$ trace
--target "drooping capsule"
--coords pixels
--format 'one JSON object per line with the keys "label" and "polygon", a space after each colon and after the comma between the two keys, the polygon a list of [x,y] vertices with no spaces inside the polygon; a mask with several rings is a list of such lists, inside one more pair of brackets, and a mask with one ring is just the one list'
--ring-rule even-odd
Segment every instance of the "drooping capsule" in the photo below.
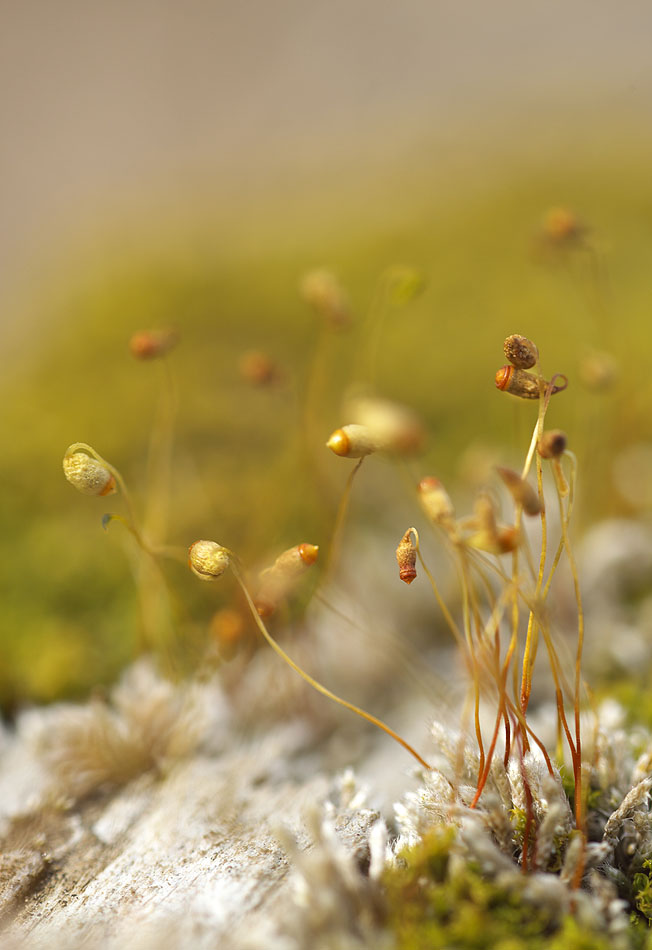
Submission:
{"label": "drooping capsule", "polygon": [[193,543],[189,549],[189,567],[200,579],[210,581],[215,580],[222,576],[229,566],[230,562],[229,551],[216,542],[209,540],[200,540]]}
{"label": "drooping capsule", "polygon": [[396,550],[396,556],[399,569],[399,578],[409,585],[417,576],[416,566],[417,552],[413,534],[413,529],[409,528],[403,536]]}
{"label": "drooping capsule", "polygon": [[543,508],[538,494],[529,482],[523,479],[514,471],[508,468],[502,467],[497,467],[497,472],[508,489],[517,505],[520,505],[526,514],[532,516],[539,514]]}
{"label": "drooping capsule", "polygon": [[238,611],[229,607],[224,607],[217,611],[213,616],[210,622],[210,632],[217,645],[224,650],[231,651],[242,641],[245,634],[245,623],[242,614]]}
{"label": "drooping capsule", "polygon": [[348,326],[351,321],[351,311],[349,301],[346,293],[334,274],[326,269],[316,269],[305,274],[300,285],[300,293],[307,304],[334,329],[340,329]]}
{"label": "drooping capsule", "polygon": [[537,445],[537,449],[540,456],[546,459],[559,458],[565,451],[567,444],[567,438],[564,432],[558,429],[544,431]]}
{"label": "drooping capsule", "polygon": [[63,460],[63,470],[66,478],[77,490],[86,495],[103,496],[115,493],[116,489],[116,481],[114,475],[100,462],[85,452],[72,449],[68,449]]}
{"label": "drooping capsule", "polygon": [[433,476],[425,476],[419,483],[417,489],[420,501],[425,513],[433,523],[446,527],[453,523],[455,514],[451,499],[440,480]]}
{"label": "drooping capsule", "polygon": [[280,381],[281,376],[278,366],[270,356],[262,351],[250,350],[241,355],[238,366],[241,377],[247,383],[257,387],[266,387],[271,386]]}
{"label": "drooping capsule", "polygon": [[474,507],[474,516],[473,520],[476,530],[466,541],[469,546],[482,551],[496,555],[508,553],[515,550],[519,543],[520,538],[519,533],[515,526],[505,526],[497,524],[493,502],[489,496],[483,492],[477,497]]}
{"label": "drooping capsule", "polygon": [[410,407],[387,399],[369,395],[357,395],[346,400],[345,410],[354,423],[365,427],[379,450],[392,454],[401,455],[413,454],[422,449],[425,439],[425,428],[417,413]]}
{"label": "drooping capsule", "polygon": [[534,343],[524,336],[517,334],[512,334],[504,340],[504,352],[506,357],[513,366],[522,369],[528,369],[536,365],[539,358],[538,349]]}

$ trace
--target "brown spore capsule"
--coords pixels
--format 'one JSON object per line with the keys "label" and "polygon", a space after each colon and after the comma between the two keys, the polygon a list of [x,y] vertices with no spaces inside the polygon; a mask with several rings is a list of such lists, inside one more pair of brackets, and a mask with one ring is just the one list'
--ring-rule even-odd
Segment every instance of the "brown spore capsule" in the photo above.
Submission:
{"label": "brown spore capsule", "polygon": [[535,344],[530,340],[524,336],[517,334],[512,334],[504,340],[504,352],[506,357],[510,362],[514,366],[521,369],[529,369],[537,364],[539,357],[538,350]]}
{"label": "brown spore capsule", "polygon": [[567,438],[564,432],[558,429],[544,431],[537,445],[538,452],[541,457],[546,459],[559,458],[565,451],[567,444]]}
{"label": "brown spore capsule", "polygon": [[497,467],[497,471],[513,498],[517,505],[520,505],[526,514],[532,516],[539,514],[542,509],[540,498],[530,483],[520,477],[520,475],[512,470],[504,467]]}

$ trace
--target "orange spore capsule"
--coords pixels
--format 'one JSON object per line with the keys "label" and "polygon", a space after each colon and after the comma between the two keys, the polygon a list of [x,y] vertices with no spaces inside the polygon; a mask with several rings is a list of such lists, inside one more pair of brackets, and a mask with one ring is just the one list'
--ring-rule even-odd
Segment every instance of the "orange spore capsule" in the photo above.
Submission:
{"label": "orange spore capsule", "polygon": [[508,387],[514,372],[514,367],[511,365],[505,365],[496,372],[495,379],[495,386],[502,391],[505,391]]}

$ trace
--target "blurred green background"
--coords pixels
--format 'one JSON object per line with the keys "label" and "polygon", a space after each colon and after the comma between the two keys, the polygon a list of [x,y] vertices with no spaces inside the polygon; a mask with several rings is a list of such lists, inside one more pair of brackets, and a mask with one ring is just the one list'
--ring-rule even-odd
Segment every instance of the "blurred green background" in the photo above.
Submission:
{"label": "blurred green background", "polygon": [[[650,500],[645,468],[624,494],[614,476],[614,462],[625,447],[652,440],[649,265],[652,246],[652,145],[640,131],[650,67],[637,71],[638,88],[618,79],[617,62],[599,71],[609,37],[607,22],[593,22],[595,59],[580,56],[581,79],[556,67],[584,27],[578,3],[569,37],[557,35],[555,17],[531,23],[506,2],[500,13],[537,60],[536,85],[527,72],[528,50],[503,42],[516,57],[505,65],[480,39],[482,22],[471,31],[480,61],[464,45],[466,21],[451,5],[408,4],[401,23],[411,37],[430,29],[443,56],[447,36],[458,44],[447,73],[431,61],[427,42],[418,47],[408,82],[400,68],[412,60],[407,43],[389,68],[379,52],[390,48],[396,10],[383,3],[378,21],[317,4],[310,19],[288,2],[274,30],[294,28],[295,45],[276,31],[264,43],[264,22],[254,35],[271,72],[258,71],[252,87],[223,89],[219,68],[193,77],[193,89],[173,85],[179,69],[162,55],[179,43],[182,64],[193,61],[192,41],[210,23],[218,49],[240,28],[242,47],[231,52],[231,69],[251,60],[250,33],[221,6],[192,5],[198,17],[175,41],[176,17],[167,3],[152,46],[162,57],[126,90],[106,119],[107,135],[124,120],[134,129],[150,100],[170,107],[139,132],[140,165],[121,177],[99,159],[103,127],[91,96],[77,125],[62,106],[66,85],[85,75],[99,96],[102,76],[78,52],[80,73],[53,70],[54,87],[36,92],[15,85],[9,111],[20,132],[7,161],[24,201],[2,231],[5,273],[20,277],[4,296],[2,414],[0,702],[4,707],[82,693],[112,680],[142,645],[137,599],[120,526],[101,531],[102,514],[122,510],[120,498],[83,498],[63,480],[60,461],[69,443],[86,440],[123,472],[142,510],[148,442],[163,377],[160,364],[134,361],[127,347],[132,332],[159,327],[178,328],[181,343],[171,358],[179,393],[168,538],[183,547],[199,537],[215,537],[255,566],[301,540],[327,545],[335,506],[351,464],[333,457],[322,444],[343,419],[341,401],[351,383],[370,383],[363,368],[379,316],[373,304],[388,268],[409,265],[426,277],[424,293],[384,313],[374,391],[417,408],[430,432],[424,456],[412,464],[411,475],[437,474],[464,500],[474,477],[493,454],[510,464],[523,455],[536,409],[497,393],[493,381],[507,333],[525,333],[538,343],[545,373],[566,373],[570,389],[551,403],[550,423],[565,429],[581,463],[579,525],[613,513],[646,513]],[[198,585],[183,566],[166,567],[179,642],[190,662],[203,656],[211,613],[233,594]],[[326,333],[297,290],[303,274],[317,265],[334,270],[350,297],[353,320],[347,329]],[[73,145],[80,134],[90,153],[70,157],[93,181],[93,199],[65,163],[65,147],[44,152],[39,173],[31,123],[15,118],[21,100],[56,103],[63,112],[48,141]],[[389,462],[373,460],[361,474],[351,516],[359,524],[390,523],[397,481]],[[256,129],[256,92],[269,82],[274,103],[305,74],[310,80],[292,120],[241,141],[220,115]],[[541,241],[541,218],[555,205],[568,206],[588,228],[586,241],[546,250]],[[93,33],[110,76],[121,42],[137,64],[147,6],[136,4],[122,32],[118,21],[105,44]],[[253,387],[239,372],[241,356],[248,350],[265,351],[279,369],[279,380],[270,387]],[[345,50],[342,69],[351,86],[308,70],[312,54]],[[609,354],[617,373],[603,389],[582,383],[597,354]],[[60,14],[69,47],[98,24],[76,21],[72,2]],[[190,157],[152,156],[165,134],[188,145]],[[207,120],[194,95],[206,76],[204,95],[220,88],[219,108]],[[324,384],[314,389],[310,429],[305,431],[306,404],[319,349]],[[51,173],[78,210],[67,216],[46,186]],[[305,48],[290,73],[279,66],[280,49]],[[36,37],[24,13],[16,15],[18,44]],[[367,33],[375,38],[377,53],[356,59]],[[30,71],[14,57],[4,68],[23,78]],[[437,113],[426,95],[415,99],[415,89],[438,90]],[[647,14],[634,3],[628,36]],[[489,117],[482,93],[486,76],[494,113]],[[337,47],[340,20],[354,37]],[[213,130],[209,143],[197,135],[204,126]],[[184,102],[195,105],[184,127]],[[470,64],[466,86],[459,63]],[[148,93],[130,105],[131,91]],[[630,63],[644,63],[635,46]],[[311,82],[322,95],[310,102]]]}

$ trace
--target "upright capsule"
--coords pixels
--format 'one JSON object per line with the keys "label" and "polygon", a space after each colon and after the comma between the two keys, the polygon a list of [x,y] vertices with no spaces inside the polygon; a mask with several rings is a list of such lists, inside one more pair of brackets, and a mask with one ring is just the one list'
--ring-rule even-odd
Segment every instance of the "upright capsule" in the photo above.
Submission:
{"label": "upright capsule", "polygon": [[539,358],[538,349],[534,343],[526,337],[519,334],[512,334],[504,340],[504,352],[506,357],[513,366],[522,369],[529,369],[536,365]]}
{"label": "upright capsule", "polygon": [[399,569],[399,579],[410,585],[417,575],[416,567],[417,551],[413,536],[413,529],[409,528],[403,536],[396,550],[396,556]]}

